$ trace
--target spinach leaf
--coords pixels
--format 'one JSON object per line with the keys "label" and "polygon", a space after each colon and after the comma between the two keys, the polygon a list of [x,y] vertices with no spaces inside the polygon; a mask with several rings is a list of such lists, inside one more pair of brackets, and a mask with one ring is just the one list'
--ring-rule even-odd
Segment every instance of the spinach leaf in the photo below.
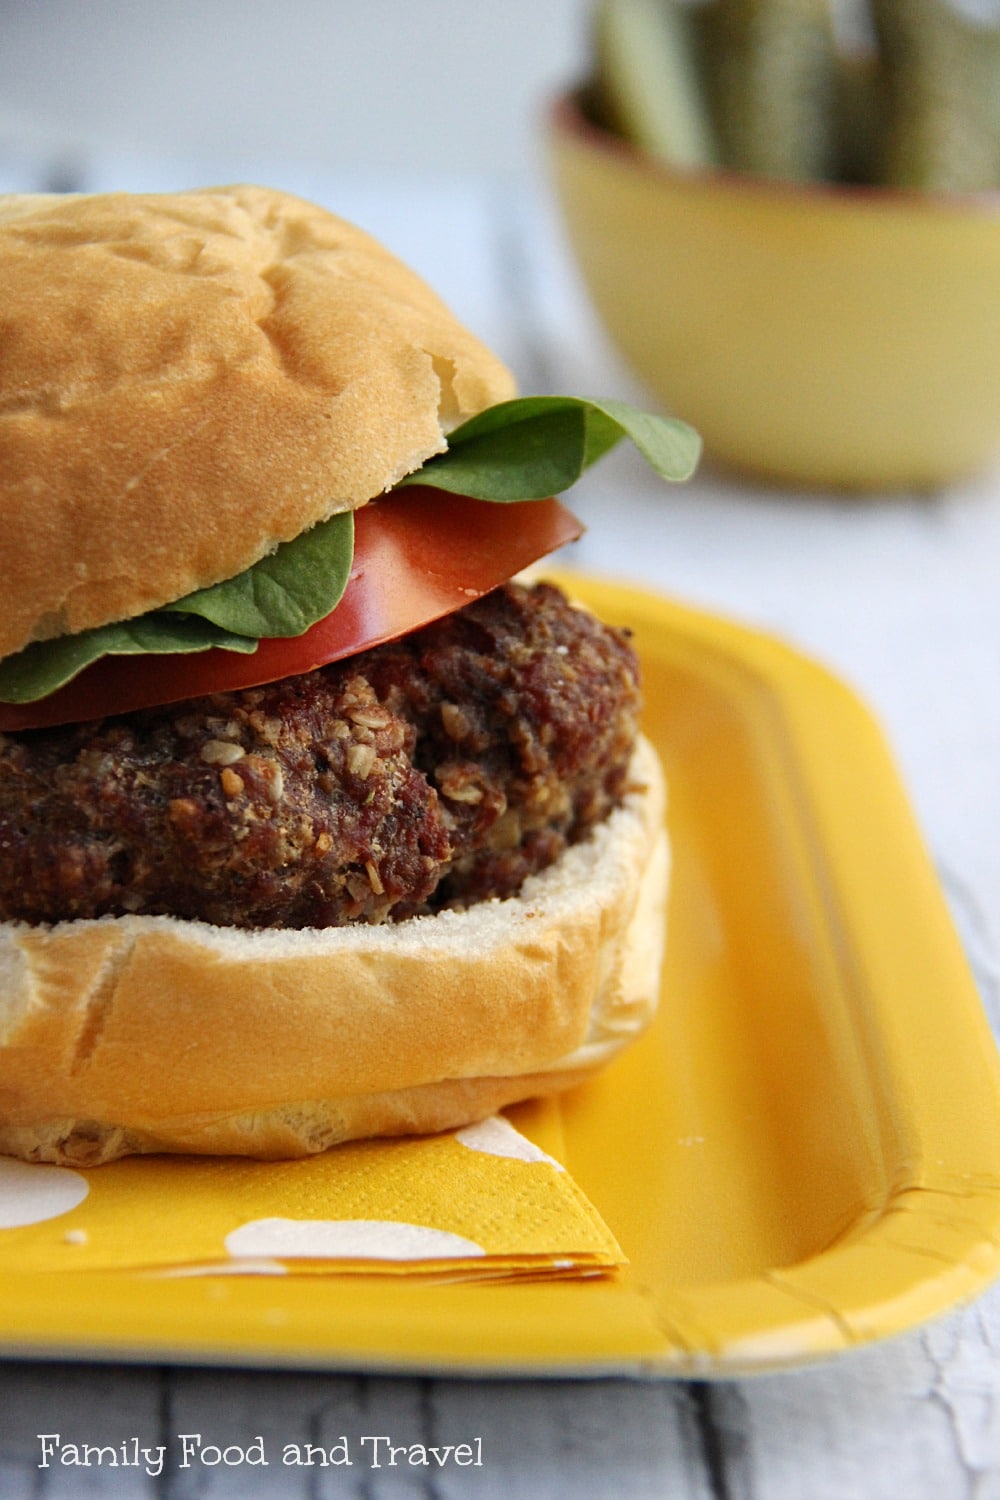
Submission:
{"label": "spinach leaf", "polygon": [[354,520],[352,511],[335,515],[284,544],[239,575],[193,593],[165,607],[169,612],[200,616],[231,633],[251,637],[296,637],[333,610],[346,588],[353,558]]}
{"label": "spinach leaf", "polygon": [[[0,702],[27,703],[49,695],[102,655],[201,651],[212,647],[252,654],[260,637],[295,637],[332,611],[341,599],[350,574],[354,542],[353,512],[335,515],[284,544],[244,572],[138,618],[31,645],[0,663]],[[678,482],[691,476],[700,455],[700,438],[685,422],[636,410],[620,401],[557,396],[514,399],[484,410],[451,433],[447,450],[401,481],[397,488],[418,483],[489,501],[512,502],[544,498],[568,489],[588,468],[624,438],[631,440],[654,470],[665,479]]]}
{"label": "spinach leaf", "polygon": [[631,440],[654,470],[665,479],[678,482],[691,476],[700,455],[700,438],[687,424],[671,418],[639,411],[619,401],[557,396],[540,396],[512,400],[486,409],[457,428],[450,436],[448,451],[430,458],[421,469],[401,480],[401,485],[424,484],[485,500],[514,501],[543,498],[571,487],[586,469],[624,438]]}
{"label": "spinach leaf", "polygon": [[22,704],[44,698],[69,681],[94,661],[106,655],[181,653],[199,652],[214,647],[250,654],[256,650],[258,640],[226,632],[210,622],[194,616],[176,618],[167,612],[155,611],[126,622],[117,622],[70,635],[33,643],[0,662],[0,701]]}

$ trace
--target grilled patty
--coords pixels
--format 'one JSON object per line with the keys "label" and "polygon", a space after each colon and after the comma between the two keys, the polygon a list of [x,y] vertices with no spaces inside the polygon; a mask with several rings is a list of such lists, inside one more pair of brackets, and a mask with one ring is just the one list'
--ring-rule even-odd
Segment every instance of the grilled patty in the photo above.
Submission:
{"label": "grilled patty", "polygon": [[38,923],[130,913],[167,914],[238,927],[316,927],[391,920],[516,893],[527,876],[549,865],[621,801],[637,731],[639,700],[637,662],[626,636],[576,609],[551,585],[509,585],[404,638],[310,673],[262,686],[64,728],[0,735],[0,919]]}

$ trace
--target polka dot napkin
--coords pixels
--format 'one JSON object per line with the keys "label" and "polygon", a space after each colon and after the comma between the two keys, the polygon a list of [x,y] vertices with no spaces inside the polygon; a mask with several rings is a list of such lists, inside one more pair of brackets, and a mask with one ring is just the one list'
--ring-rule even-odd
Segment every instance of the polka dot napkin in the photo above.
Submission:
{"label": "polka dot napkin", "polygon": [[0,1270],[110,1270],[162,1274],[416,1274],[441,1280],[579,1276],[608,1273],[626,1259],[606,1225],[560,1163],[500,1115],[453,1133],[401,1140],[350,1143],[307,1160],[276,1163],[205,1157],[134,1157],[86,1171],[24,1163],[0,1156]]}

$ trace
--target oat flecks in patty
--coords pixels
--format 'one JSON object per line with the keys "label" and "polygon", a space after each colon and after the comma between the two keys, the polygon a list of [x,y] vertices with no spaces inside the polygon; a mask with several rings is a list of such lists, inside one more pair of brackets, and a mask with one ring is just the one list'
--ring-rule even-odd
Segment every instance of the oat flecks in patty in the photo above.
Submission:
{"label": "oat flecks in patty", "polygon": [[0,918],[39,922],[131,912],[164,913],[242,927],[308,927],[394,919],[516,892],[527,875],[551,863],[620,801],[637,731],[639,704],[636,658],[625,636],[574,609],[554,587],[508,585],[415,634],[309,674],[258,687],[81,725],[0,737]]}

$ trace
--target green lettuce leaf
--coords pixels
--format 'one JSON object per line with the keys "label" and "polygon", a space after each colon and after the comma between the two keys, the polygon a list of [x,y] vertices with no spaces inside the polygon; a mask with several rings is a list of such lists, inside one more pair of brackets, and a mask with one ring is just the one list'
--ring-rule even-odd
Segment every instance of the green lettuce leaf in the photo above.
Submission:
{"label": "green lettuce leaf", "polygon": [[342,597],[350,575],[354,543],[354,517],[352,511],[333,516],[283,545],[239,575],[195,592],[165,607],[169,612],[200,616],[228,632],[247,637],[296,637],[333,610]]}
{"label": "green lettuce leaf", "polygon": [[586,469],[624,438],[631,440],[654,470],[664,479],[681,482],[691,476],[700,456],[700,438],[685,422],[639,411],[622,402],[559,396],[544,396],[516,399],[490,407],[457,428],[449,437],[448,451],[434,457],[398,485],[424,484],[484,500],[515,501],[544,498],[571,487]]}
{"label": "green lettuce leaf", "polygon": [[[242,573],[133,620],[32,644],[0,663],[0,702],[27,703],[49,695],[102,655],[195,652],[215,647],[252,654],[260,637],[295,637],[334,610],[346,587],[353,559],[354,513],[336,515],[286,543]],[[618,401],[558,396],[520,398],[486,409],[451,433],[447,451],[431,459],[396,487],[422,484],[488,501],[507,502],[541,499],[569,488],[589,467],[625,437],[632,441],[659,476],[672,481],[687,479],[700,456],[700,438],[686,423],[642,412]]]}
{"label": "green lettuce leaf", "polygon": [[100,626],[76,634],[33,643],[0,662],[0,701],[21,704],[44,698],[69,681],[94,661],[106,655],[157,654],[198,652],[214,647],[250,654],[257,649],[257,639],[232,634],[197,616],[175,617],[166,612],[155,611],[129,621]]}
{"label": "green lettuce leaf", "polygon": [[215,647],[246,654],[255,652],[260,637],[295,637],[332,611],[346,588],[353,557],[354,513],[338,514],[286,543],[243,573],[128,621],[114,623],[71,635],[34,643],[0,662],[0,702],[29,703],[47,696],[104,655],[191,653]]}

